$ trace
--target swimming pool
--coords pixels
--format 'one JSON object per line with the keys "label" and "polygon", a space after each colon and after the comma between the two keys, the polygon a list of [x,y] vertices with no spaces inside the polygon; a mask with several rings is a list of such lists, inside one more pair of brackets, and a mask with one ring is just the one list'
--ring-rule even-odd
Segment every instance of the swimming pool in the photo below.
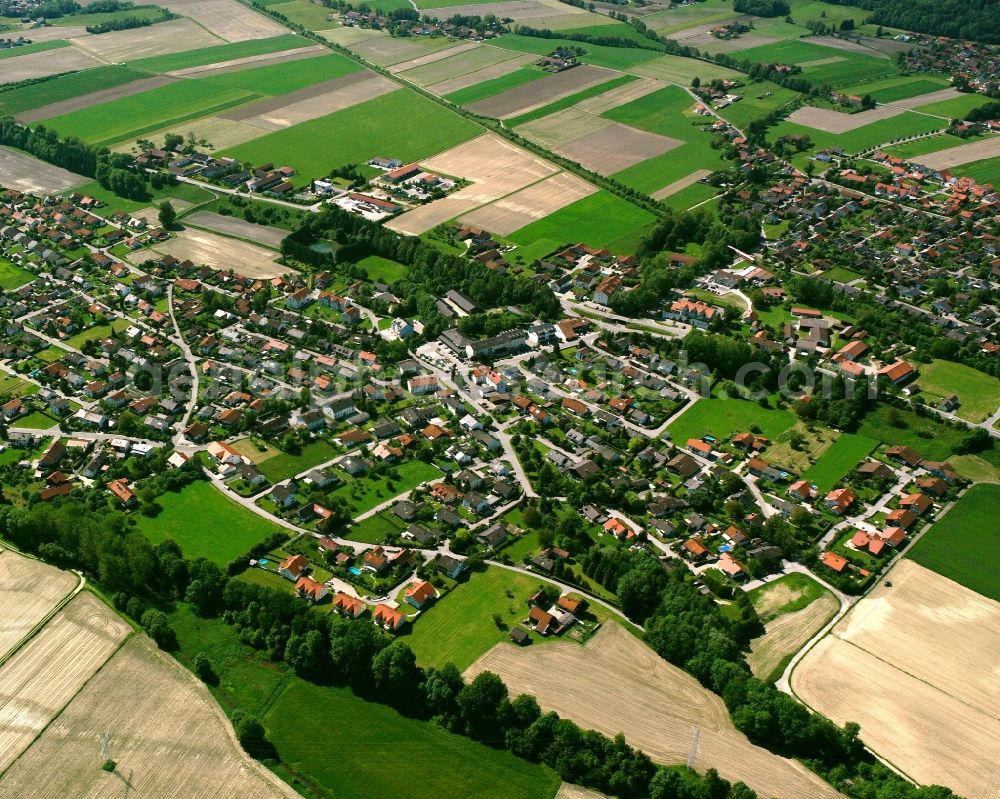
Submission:
{"label": "swimming pool", "polygon": [[361,574],[361,570],[355,567],[349,567],[348,571],[353,575],[357,576]]}

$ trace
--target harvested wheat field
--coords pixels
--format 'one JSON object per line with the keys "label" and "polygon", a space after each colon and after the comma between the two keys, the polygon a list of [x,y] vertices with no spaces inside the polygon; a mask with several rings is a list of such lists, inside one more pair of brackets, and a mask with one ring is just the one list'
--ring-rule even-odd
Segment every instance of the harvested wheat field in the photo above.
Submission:
{"label": "harvested wheat field", "polygon": [[580,102],[574,107],[589,114],[599,115],[618,107],[627,104],[666,87],[666,83],[652,78],[645,77],[640,79],[612,89],[604,93]]}
{"label": "harvested wheat field", "polygon": [[537,60],[536,56],[529,54],[514,54],[514,57],[493,65],[446,80],[425,86],[427,90],[439,96],[443,96],[483,82],[505,76]]}
{"label": "harvested wheat field", "polygon": [[79,96],[32,109],[16,115],[18,122],[29,123],[67,114],[108,102],[158,88],[172,82],[173,78],[163,75],[135,80],[119,86]]}
{"label": "harvested wheat field", "polygon": [[101,62],[83,50],[75,47],[62,47],[56,49],[5,58],[3,62],[3,68],[0,72],[0,84],[15,83],[21,81],[47,77],[53,75],[87,69],[101,65]]}
{"label": "harvested wheat field", "polygon": [[421,41],[410,38],[402,38],[392,37],[387,34],[375,31],[376,37],[367,37],[349,45],[350,49],[376,64],[380,66],[386,67],[421,57],[437,49],[444,49],[442,40],[436,40],[432,43],[426,40]]}
{"label": "harvested wheat field", "polygon": [[570,783],[563,782],[560,787],[554,799],[609,799],[608,795]]}
{"label": "harvested wheat field", "polygon": [[942,150],[913,158],[914,161],[936,170],[947,169],[967,163],[1000,156],[1000,136],[994,136],[983,140]]}
{"label": "harvested wheat field", "polygon": [[522,649],[506,643],[498,644],[465,671],[466,680],[486,670],[499,674],[514,695],[528,693],[535,695],[544,711],[552,710],[584,727],[611,736],[621,733],[630,744],[646,752],[656,763],[671,764],[684,763],[690,753],[692,726],[700,730],[700,745],[695,767],[701,771],[714,766],[723,778],[733,781],[742,780],[761,796],[783,799],[826,799],[840,794],[798,762],[779,757],[751,743],[733,727],[722,699],[705,689],[692,677],[658,657],[650,648],[616,624],[608,623],[584,646],[558,642]]}
{"label": "harvested wheat field", "polygon": [[360,70],[278,97],[234,108],[219,115],[223,118],[252,125],[265,130],[278,130],[339,111],[399,89],[399,85],[390,79],[366,70]]}
{"label": "harvested wheat field", "polygon": [[668,197],[697,182],[708,175],[712,174],[711,170],[703,169],[699,169],[686,176],[677,180],[658,190],[652,193],[653,199],[662,200]]}
{"label": "harvested wheat field", "polygon": [[190,67],[169,72],[164,74],[177,77],[199,77],[207,75],[234,72],[314,57],[329,52],[326,47],[316,44],[277,52],[254,55],[209,64]]}
{"label": "harvested wheat field", "polygon": [[423,167],[434,172],[471,181],[473,185],[467,186],[452,194],[407,212],[389,222],[386,227],[410,235],[419,235],[446,221],[519,190],[559,171],[554,165],[516,146],[493,134],[485,134],[420,162]]}
{"label": "harvested wheat field", "polygon": [[287,29],[272,19],[256,12],[236,0],[163,0],[162,5],[177,14],[190,18],[219,37],[228,42],[234,42],[271,37],[287,33]]}
{"label": "harvested wheat field", "polygon": [[86,177],[36,159],[24,153],[4,147],[0,147],[0,185],[18,190],[35,194],[44,194],[64,191],[90,181]]}
{"label": "harvested wheat field", "polygon": [[513,51],[487,45],[467,50],[460,53],[407,69],[399,73],[401,77],[423,87],[428,85],[455,78],[516,58],[521,55]]}
{"label": "harvested wheat field", "polygon": [[585,112],[574,106],[528,122],[516,128],[517,133],[546,148],[553,150],[616,124],[611,120]]}
{"label": "harvested wheat field", "polygon": [[146,27],[112,32],[75,39],[71,42],[106,62],[120,62],[208,47],[221,44],[221,40],[196,23],[186,18],[179,18]]}
{"label": "harvested wheat field", "polygon": [[92,594],[85,592],[75,597],[25,646],[0,668],[0,773],[8,767],[63,708],[114,652],[132,628]]}
{"label": "harvested wheat field", "polygon": [[[807,43],[828,47],[833,49],[875,57],[887,58],[888,56],[883,52],[875,48],[847,39],[843,39],[833,36],[817,36],[807,38]],[[873,41],[869,39],[866,41]]]}
{"label": "harvested wheat field", "polygon": [[272,226],[256,224],[233,216],[225,216],[212,212],[197,212],[184,219],[184,223],[208,229],[211,231],[250,240],[274,249],[279,249],[284,238],[288,236],[289,232]]}
{"label": "harvested wheat field", "polygon": [[824,594],[800,610],[784,614],[766,624],[764,634],[752,642],[747,661],[754,675],[766,681],[782,663],[797,652],[830,621],[839,608],[838,600],[830,592]]}
{"label": "harvested wheat field", "polygon": [[901,560],[889,574],[893,586],[880,585],[864,599],[800,662],[791,675],[792,688],[807,704],[840,723],[850,719],[859,723],[866,745],[918,782],[943,784],[969,799],[992,799],[1000,759],[1000,605],[908,560]]}
{"label": "harvested wheat field", "polygon": [[78,581],[74,575],[12,551],[2,550],[0,554],[0,658],[4,657],[14,647],[65,597],[73,590]]}
{"label": "harvested wheat field", "polygon": [[[203,684],[143,636],[133,636],[73,700],[66,709],[0,779],[0,796],[31,796],[37,799],[103,799],[110,796],[130,795],[160,799],[186,799],[199,796],[235,796],[244,799],[292,799],[298,795],[271,772],[243,753],[234,737],[232,727]],[[117,774],[104,773],[99,767],[100,732],[108,731],[110,752],[117,765]]]}
{"label": "harvested wheat field", "polygon": [[556,152],[599,174],[610,175],[662,154],[683,144],[680,140],[641,130],[616,122],[600,130],[557,148]]}
{"label": "harvested wheat field", "polygon": [[834,134],[845,133],[875,122],[897,116],[904,113],[905,109],[899,107],[882,105],[874,109],[851,114],[833,110],[804,106],[792,112],[787,118],[790,122]]}
{"label": "harvested wheat field", "polygon": [[[185,122],[183,128],[185,132],[192,132],[199,141],[203,139],[211,144],[215,150],[220,150],[238,145],[266,134],[268,129],[260,126],[212,115],[191,120]],[[163,146],[166,133],[176,133],[178,129],[177,125],[172,125],[153,132],[143,134],[142,138],[150,140],[159,146]],[[112,145],[110,149],[119,152],[138,152],[135,136]]]}
{"label": "harvested wheat field", "polygon": [[574,174],[561,172],[490,204],[479,208],[464,216],[461,221],[467,224],[485,229],[502,236],[506,236],[575,202],[594,193],[596,188]]}
{"label": "harvested wheat field", "polygon": [[398,63],[389,68],[389,72],[395,74],[433,63],[440,60],[451,58],[467,51],[479,49],[482,45],[478,42],[467,41],[449,48],[432,51],[412,59]]}
{"label": "harvested wheat field", "polygon": [[256,245],[201,230],[186,229],[179,232],[177,237],[156,245],[157,252],[174,256],[180,260],[189,259],[196,264],[204,264],[213,269],[226,271],[231,270],[248,278],[271,278],[295,272],[294,270],[277,263],[275,252]]}
{"label": "harvested wheat field", "polygon": [[[54,40],[66,40],[82,36],[89,36],[85,25],[78,26],[48,26],[40,28],[28,28],[30,33],[22,33],[18,35],[26,35],[26,38],[30,38],[32,42],[46,42]],[[87,3],[81,3],[82,6]]]}
{"label": "harvested wheat field", "polygon": [[529,112],[565,97],[616,77],[619,73],[601,67],[582,65],[577,67],[541,78],[468,105],[468,110],[484,116],[502,119],[508,118]]}

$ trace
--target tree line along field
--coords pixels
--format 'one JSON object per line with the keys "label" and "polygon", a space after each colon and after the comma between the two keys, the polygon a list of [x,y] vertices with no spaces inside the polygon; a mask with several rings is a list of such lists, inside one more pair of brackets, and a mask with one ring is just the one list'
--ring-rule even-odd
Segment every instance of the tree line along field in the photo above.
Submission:
{"label": "tree line along field", "polygon": [[919,564],[985,596],[1000,602],[1000,577],[990,554],[996,552],[1000,542],[1000,528],[996,523],[997,510],[1000,506],[1000,486],[991,484],[978,484],[972,486],[944,516],[940,517],[909,551],[906,556]]}
{"label": "tree line along field", "polygon": [[[240,642],[237,630],[218,619],[199,618],[182,602],[169,616],[180,645],[175,657],[190,668],[199,652],[207,654],[220,681],[211,691],[229,716],[237,710],[260,717],[283,762],[274,771],[306,796],[342,799],[378,799],[411,794],[414,785],[441,799],[506,799],[512,795],[526,799],[553,799],[560,782],[552,770],[446,732],[429,723],[406,718],[384,704],[367,702],[346,689],[316,686],[293,675],[284,664],[274,664],[262,653]],[[344,740],[338,746],[330,739],[332,729]],[[393,753],[391,764],[374,753]]]}

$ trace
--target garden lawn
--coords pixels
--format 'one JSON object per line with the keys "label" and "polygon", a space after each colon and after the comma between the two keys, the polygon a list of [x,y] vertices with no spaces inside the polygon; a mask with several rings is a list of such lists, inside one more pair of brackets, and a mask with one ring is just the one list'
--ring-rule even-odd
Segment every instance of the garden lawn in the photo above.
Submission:
{"label": "garden lawn", "polygon": [[541,78],[548,74],[541,70],[523,67],[506,75],[478,83],[448,94],[445,98],[458,105],[466,105]]}
{"label": "garden lawn", "polygon": [[732,399],[703,398],[696,401],[667,429],[675,445],[683,447],[689,438],[700,438],[708,433],[720,441],[729,440],[734,433],[749,431],[755,425],[760,428],[760,433],[772,440],[795,423],[795,416],[786,410],[762,408],[757,403],[744,400]]}
{"label": "garden lawn", "polygon": [[406,266],[395,261],[378,256],[372,255],[362,259],[356,265],[365,271],[370,280],[390,284],[405,277],[407,270]]}
{"label": "garden lawn", "polygon": [[87,342],[104,338],[109,336],[113,333],[122,331],[128,327],[130,323],[128,319],[115,319],[109,324],[104,324],[96,325],[80,332],[69,338],[64,341],[65,346],[76,349],[80,349]]}
{"label": "garden lawn", "polygon": [[566,244],[581,242],[593,247],[608,247],[616,252],[620,251],[613,246],[614,242],[649,226],[656,220],[652,214],[606,191],[601,190],[526,226],[517,231],[509,237],[513,243],[527,247],[538,244],[540,249],[547,247],[541,256]]}
{"label": "garden lawn", "polygon": [[[891,408],[882,404],[873,411],[867,414],[860,424],[857,433],[877,439],[890,446],[897,445],[910,446],[924,458],[939,461],[947,460],[952,453],[952,447],[959,443],[966,433],[962,430],[958,430],[943,424],[930,416],[919,416],[911,410]],[[989,450],[981,455],[986,461],[995,462],[999,453],[995,450]]]}
{"label": "garden lawn", "polygon": [[923,392],[937,399],[941,399],[957,393],[961,404],[954,414],[971,422],[982,422],[994,413],[1000,405],[1000,381],[971,367],[949,361],[935,360],[930,364],[920,366],[919,384]]}
{"label": "garden lawn", "polygon": [[209,115],[258,98],[260,94],[245,89],[220,87],[205,80],[182,80],[151,90],[45,120],[46,127],[53,129],[63,136],[77,136],[96,145],[105,145],[137,138],[146,133],[201,116]]}
{"label": "garden lawn", "polygon": [[38,411],[36,411],[14,420],[13,426],[17,427],[41,430],[46,430],[57,425],[58,421],[54,418]]}
{"label": "garden lawn", "polygon": [[331,54],[232,72],[227,72],[202,78],[201,81],[221,89],[235,90],[239,89],[260,94],[275,95],[283,95],[325,81],[358,71],[363,67],[340,54]]}
{"label": "garden lawn", "polygon": [[[480,126],[410,90],[398,90],[344,110],[263,136],[221,153],[252,163],[264,163],[277,158],[298,171],[293,181],[303,185],[312,177],[328,174],[332,168],[349,163],[363,163],[372,157],[385,154],[406,162],[422,159],[473,138],[484,131]],[[412,124],[419,118],[421,125]],[[315,142],[324,142],[321,148]]]}
{"label": "garden lawn", "polygon": [[[492,565],[483,572],[473,572],[468,581],[459,584],[418,616],[412,624],[412,632],[404,639],[416,654],[418,663],[424,666],[440,667],[449,662],[454,663],[461,672],[497,643],[508,640],[508,630],[526,617],[528,612],[527,599],[537,591],[541,583],[534,578]],[[493,620],[494,613],[502,618],[506,629],[500,629]],[[531,632],[533,644],[547,640]]]}
{"label": "garden lawn", "polygon": [[408,525],[389,511],[385,511],[373,515],[358,524],[351,527],[344,535],[351,540],[372,544],[383,543],[389,535],[400,533]]}
{"label": "garden lawn", "polygon": [[1000,573],[992,556],[1000,545],[1000,527],[996,522],[997,510],[1000,506],[1000,486],[989,484],[973,485],[957,504],[935,523],[908,552],[907,556],[921,565],[992,599],[1000,601]]}
{"label": "garden lawn", "polygon": [[878,446],[879,442],[867,436],[848,433],[844,433],[839,436],[811,467],[801,474],[800,478],[816,485],[821,493],[827,492],[835,486]]}
{"label": "garden lawn", "polygon": [[854,280],[861,278],[861,274],[841,266],[837,266],[823,273],[823,275],[826,279],[841,283],[848,283]]}
{"label": "garden lawn", "polygon": [[280,528],[265,519],[230,500],[208,481],[196,481],[177,493],[167,492],[155,500],[164,509],[153,519],[137,512],[134,516],[139,530],[155,544],[167,539],[175,540],[187,558],[204,557],[222,567]]}
{"label": "garden lawn", "polygon": [[313,42],[294,34],[287,34],[273,37],[207,47],[177,53],[151,57],[130,62],[129,66],[150,72],[168,72],[203,65],[223,62],[240,58],[309,46]]}
{"label": "garden lawn", "polygon": [[121,85],[147,77],[149,74],[121,65],[112,65],[66,74],[26,85],[6,91],[0,92],[0,112],[13,115],[32,109]]}
{"label": "garden lawn", "polygon": [[[284,764],[278,771],[301,777],[304,782],[323,785],[323,795],[344,799],[379,799],[414,795],[414,791],[440,799],[552,799],[561,782],[552,770],[442,730],[431,724],[406,718],[385,705],[365,702],[345,689],[320,687],[297,679],[291,681],[263,718],[264,725]],[[331,751],[330,729],[339,729],[351,744],[336,747],[335,757]],[[373,753],[396,751],[391,763]]]}
{"label": "garden lawn", "polygon": [[[423,482],[441,477],[441,472],[434,465],[415,460],[403,463],[395,467],[396,477],[392,479],[393,488],[388,487],[390,480],[387,476],[347,478],[347,482],[327,495],[344,503],[353,515],[361,514],[388,500],[414,488]],[[359,493],[355,496],[353,488],[360,487]]]}
{"label": "garden lawn", "polygon": [[330,443],[322,439],[318,439],[302,447],[299,454],[293,454],[284,452],[267,458],[259,462],[259,469],[270,482],[275,483],[306,471],[335,457],[338,452]]}
{"label": "garden lawn", "polygon": [[4,259],[0,258],[0,289],[7,291],[18,288],[21,286],[34,280],[36,276],[32,273],[11,262]]}

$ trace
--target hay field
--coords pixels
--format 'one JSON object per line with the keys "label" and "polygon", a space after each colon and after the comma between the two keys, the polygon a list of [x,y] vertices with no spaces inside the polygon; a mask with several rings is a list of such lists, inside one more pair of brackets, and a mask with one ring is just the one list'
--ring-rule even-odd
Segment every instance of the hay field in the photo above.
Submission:
{"label": "hay field", "polygon": [[517,133],[548,149],[553,150],[608,127],[613,124],[612,120],[584,112],[577,107],[571,107],[533,120],[517,127]]}
{"label": "hay field", "polygon": [[56,49],[35,52],[24,55],[8,57],[3,60],[3,68],[0,72],[0,85],[92,68],[101,65],[101,61],[82,49],[75,47],[61,47]]}
{"label": "hay field", "polygon": [[420,64],[397,72],[401,77],[422,87],[463,76],[517,57],[517,53],[497,47],[485,45],[479,47],[467,49],[451,54],[447,57]]}
{"label": "hay field", "polygon": [[611,799],[605,794],[573,784],[564,782],[561,785],[554,799]]}
{"label": "hay field", "polygon": [[329,52],[323,45],[316,44],[302,47],[241,57],[218,62],[188,67],[170,71],[164,74],[176,77],[200,77],[210,74],[239,71],[314,57]]}
{"label": "hay field", "polygon": [[696,183],[703,178],[711,174],[711,170],[705,169],[698,169],[688,175],[669,184],[663,188],[652,193],[653,199],[662,200],[667,198]]}
{"label": "hay field", "polygon": [[446,221],[519,190],[557,172],[557,167],[493,134],[485,134],[428,159],[420,160],[421,165],[431,171],[469,180],[473,183],[450,195],[407,212],[389,222],[386,227],[410,235],[419,235]]}
{"label": "hay field", "polygon": [[149,57],[169,54],[221,44],[221,40],[196,23],[186,18],[179,18],[146,27],[72,39],[72,43],[83,50],[93,54],[97,59],[107,62],[124,62]]}
{"label": "hay field", "polygon": [[400,88],[394,81],[366,70],[360,70],[280,96],[259,102],[238,107],[220,114],[222,118],[251,125],[269,131],[280,130],[302,122],[310,121],[376,98]]}
{"label": "hay field", "polygon": [[1000,135],[986,139],[938,151],[911,159],[933,169],[939,170],[947,169],[971,162],[992,158],[1000,155]]}
{"label": "hay field", "polygon": [[665,88],[665,84],[653,78],[641,78],[641,79],[612,89],[594,97],[588,98],[579,103],[574,107],[589,114],[597,115],[639,99],[658,90]]}
{"label": "hay field", "polygon": [[791,675],[792,688],[805,702],[839,723],[852,719],[860,724],[863,739],[874,750],[918,782],[943,784],[969,799],[992,799],[1000,754],[1000,605],[908,560],[901,560],[889,574],[891,589],[883,583],[863,600],[807,655]]}
{"label": "hay field", "polygon": [[697,76],[704,82],[717,78],[724,79],[734,79],[739,77],[741,73],[712,63],[668,54],[662,57],[639,64],[628,70],[634,74],[650,77],[684,86],[688,86],[693,78]]}
{"label": "hay field", "polygon": [[619,75],[615,71],[590,65],[581,65],[574,68],[542,78],[468,105],[468,110],[484,116],[503,119],[521,115],[542,107],[562,98],[609,80]]}
{"label": "hay field", "polygon": [[782,663],[801,649],[829,621],[839,608],[838,600],[831,593],[825,593],[804,608],[790,613],[783,614],[765,625],[765,633],[752,642],[747,660],[753,674],[766,681]]}
{"label": "hay field", "polygon": [[488,230],[502,236],[506,236],[575,202],[596,192],[596,188],[572,173],[561,172],[490,204],[479,208],[461,218],[462,222]]}
{"label": "hay field", "polygon": [[4,656],[14,647],[75,587],[77,580],[72,574],[8,550],[0,550],[0,657]]}
{"label": "hay field", "polygon": [[287,29],[272,19],[256,12],[236,0],[163,0],[162,5],[177,14],[190,18],[206,28],[212,33],[228,42],[234,42],[271,37],[287,33]]}
{"label": "hay field", "polygon": [[44,194],[64,191],[91,181],[86,177],[36,159],[24,153],[4,147],[0,147],[0,185],[35,194]]}
{"label": "hay field", "polygon": [[427,90],[439,96],[448,95],[466,88],[504,77],[537,60],[535,56],[528,54],[515,54],[514,57],[490,66],[463,75],[426,86]]}
{"label": "hay field", "polygon": [[212,212],[198,212],[184,219],[185,224],[189,224],[207,229],[211,231],[254,241],[271,248],[278,249],[283,239],[288,235],[289,231],[266,225],[255,224],[233,216],[225,216]]}
{"label": "hay field", "polygon": [[[198,140],[206,140],[217,150],[239,145],[264,135],[268,131],[259,126],[232,120],[212,115],[185,121],[182,129],[186,132],[193,132]],[[166,133],[177,133],[179,128],[176,123],[152,132],[142,134],[142,138],[150,140],[158,146],[163,146]],[[136,137],[129,137],[109,147],[118,152],[137,152]]]}
{"label": "hay field", "polygon": [[[168,799],[228,795],[249,799],[292,799],[298,795],[264,767],[244,754],[236,742],[231,725],[204,685],[144,636],[135,636],[121,648],[60,715],[0,779],[0,795],[31,796],[37,799],[103,799],[108,796],[129,795]],[[117,774],[108,774],[99,768],[100,732],[109,731],[109,748],[118,766]]]}
{"label": "hay field", "polygon": [[162,75],[132,81],[110,88],[52,103],[18,114],[16,119],[23,123],[30,123],[63,115],[158,88],[172,82],[173,78]]}
{"label": "hay field", "polygon": [[63,708],[112,654],[132,628],[92,594],[84,592],[78,595],[45,626],[42,631],[0,668],[0,772],[6,769]]}
{"label": "hay field", "polygon": [[694,678],[659,658],[654,652],[615,623],[605,625],[585,646],[557,642],[525,649],[499,643],[464,672],[467,680],[486,670],[500,674],[514,695],[525,692],[535,695],[544,711],[553,710],[584,727],[612,736],[622,732],[629,743],[643,750],[656,762],[667,764],[685,763],[690,750],[692,725],[700,730],[700,750],[695,766],[700,772],[713,766],[725,780],[742,780],[760,795],[782,799],[829,799],[840,794],[797,762],[782,758],[753,745],[733,727],[722,699],[700,686]]}
{"label": "hay field", "polygon": [[252,244],[205,231],[187,229],[179,232],[176,237],[156,245],[156,252],[172,255],[180,260],[188,259],[197,264],[204,264],[213,269],[226,271],[231,269],[238,274],[251,278],[271,278],[294,272],[294,270],[277,263],[274,251]]}
{"label": "hay field", "polygon": [[467,41],[449,48],[429,52],[409,60],[395,64],[388,69],[390,73],[395,74],[429,64],[442,59],[448,59],[470,50],[475,50],[483,46],[478,42]]}
{"label": "hay field", "polygon": [[834,134],[845,133],[875,122],[891,118],[904,113],[905,109],[896,104],[892,105],[883,105],[871,110],[850,114],[828,109],[804,106],[792,112],[786,119],[790,122]]}

